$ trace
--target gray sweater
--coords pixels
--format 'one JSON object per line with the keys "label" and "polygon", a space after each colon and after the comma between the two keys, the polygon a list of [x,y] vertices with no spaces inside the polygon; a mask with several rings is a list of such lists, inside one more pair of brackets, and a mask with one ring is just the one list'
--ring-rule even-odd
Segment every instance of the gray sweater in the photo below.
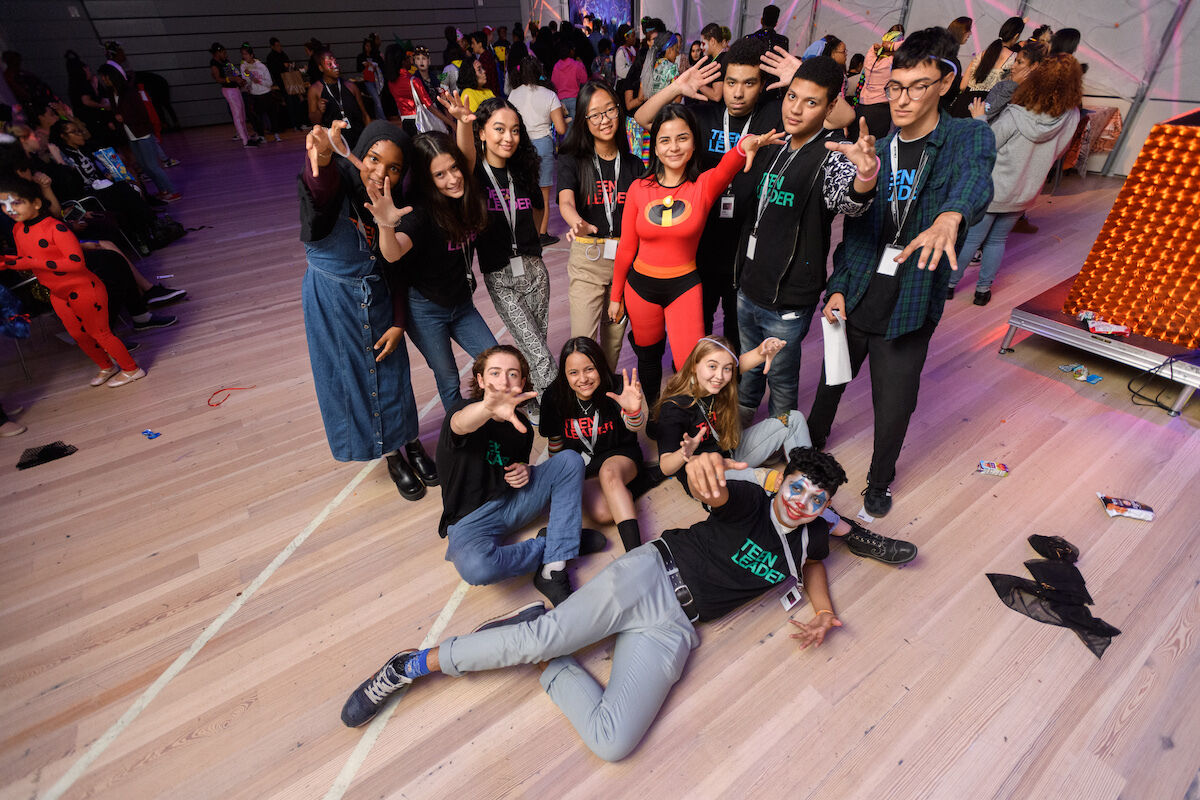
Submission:
{"label": "gray sweater", "polygon": [[991,213],[1004,213],[1022,211],[1029,207],[1037,197],[1053,164],[1067,148],[1075,132],[1079,118],[1079,110],[1073,108],[1056,117],[1032,113],[1023,107],[1009,104],[991,124],[997,147],[997,157],[992,173],[994,197],[987,210]]}

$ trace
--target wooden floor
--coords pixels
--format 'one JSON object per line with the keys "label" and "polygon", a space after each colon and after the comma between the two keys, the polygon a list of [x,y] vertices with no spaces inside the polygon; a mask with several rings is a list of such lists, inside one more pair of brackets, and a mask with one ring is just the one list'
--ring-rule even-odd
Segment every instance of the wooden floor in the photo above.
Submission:
{"label": "wooden floor", "polygon": [[[300,138],[245,151],[221,128],[173,135],[166,148],[185,163],[172,172],[186,198],[170,210],[187,227],[208,226],[140,264],[191,292],[176,327],[136,337],[149,378],[119,390],[88,388],[91,363],[42,320],[26,352],[33,378],[24,380],[12,344],[0,340],[0,400],[24,407],[28,434],[0,442],[0,632],[0,798],[139,798],[753,797],[824,798],[1197,798],[1200,760],[1200,535],[1200,401],[1178,418],[1132,405],[1125,385],[1133,371],[1024,335],[1011,356],[996,355],[1009,309],[1077,271],[1119,187],[1117,180],[1072,179],[1031,213],[1041,233],[1013,237],[991,306],[971,305],[972,271],[933,338],[920,402],[900,460],[894,511],[875,529],[917,542],[921,556],[902,570],[855,558],[838,545],[828,560],[833,595],[844,625],[819,650],[798,652],[773,594],[700,631],[703,642],[638,751],[614,766],[592,756],[541,690],[533,667],[421,683],[374,729],[349,731],[337,719],[346,694],[396,650],[472,628],[480,619],[538,597],[526,577],[468,591],[443,557],[437,489],[415,505],[399,498],[382,464],[337,464],[329,456],[315,402],[298,298],[304,260],[298,237],[294,176],[302,163]],[[1061,534],[1079,546],[1096,614],[1125,631],[1099,661],[1068,631],[1035,623],[1000,604],[983,573],[1023,574],[1029,533]],[[852,478],[834,505],[856,513],[871,451],[870,385],[863,375],[847,391],[830,445]],[[644,533],[699,519],[700,509],[670,482],[640,501]],[[423,435],[431,450],[443,415],[429,369],[410,346]],[[567,337],[563,243],[546,254],[553,280],[552,350]],[[1159,511],[1154,523],[1108,519],[1096,491],[1138,499]],[[23,449],[57,440],[78,446],[76,455],[26,471],[13,468]],[[821,354],[819,328],[806,343],[800,407],[810,404]],[[584,561],[574,580],[585,580],[621,551],[612,529],[608,551]],[[1105,377],[1095,386],[1074,381],[1056,366],[1078,360]],[[612,642],[589,650],[583,662],[604,680]],[[1001,479],[973,473],[980,458],[1005,461],[1013,474]],[[216,389],[249,386],[215,409],[205,402]],[[495,331],[501,326],[484,291],[475,298]]]}

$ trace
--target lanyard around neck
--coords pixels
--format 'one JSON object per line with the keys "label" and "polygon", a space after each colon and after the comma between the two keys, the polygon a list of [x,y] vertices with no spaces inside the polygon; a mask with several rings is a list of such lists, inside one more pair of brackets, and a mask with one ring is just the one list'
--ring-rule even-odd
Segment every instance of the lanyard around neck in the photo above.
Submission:
{"label": "lanyard around neck", "polygon": [[785,145],[776,153],[775,157],[764,174],[760,192],[753,231],[754,235],[757,235],[758,227],[767,205],[771,194],[771,184],[770,179],[780,158],[786,149],[791,151],[778,174],[782,177],[786,172],[793,160],[803,148],[803,144],[800,148],[792,150]]}
{"label": "lanyard around neck", "polygon": [[893,187],[890,204],[892,217],[895,228],[893,243],[898,242],[906,219],[916,199],[916,193],[928,162],[928,141],[922,152],[918,166],[911,185],[911,193],[906,203],[902,215],[899,210],[899,187],[896,181],[898,170],[898,154],[899,132],[893,138],[890,146],[891,180]]}
{"label": "lanyard around neck", "polygon": [[[730,118],[728,108],[724,110],[723,125],[725,151],[727,152],[732,148],[729,140],[730,134],[729,122]],[[747,135],[753,116],[753,112],[747,118],[742,130],[741,135],[743,137]]]}
{"label": "lanyard around neck", "polygon": [[614,163],[614,175],[613,186],[614,190],[610,198],[607,182],[603,179],[599,156],[593,153],[594,166],[597,174],[597,179],[601,186],[603,197],[604,210],[608,223],[608,236],[613,237],[615,232],[614,221],[614,213],[617,201],[617,186],[619,181],[621,161],[621,156],[619,148]]}
{"label": "lanyard around neck", "polygon": [[508,172],[508,186],[509,190],[507,203],[491,166],[484,158],[483,165],[495,192],[504,217],[510,229],[513,253],[517,253],[516,220],[517,200],[515,186],[511,172]]}
{"label": "lanyard around neck", "polygon": [[323,81],[322,82],[331,99],[336,102],[343,118],[346,119],[346,114],[343,103],[342,86],[340,78],[337,79],[338,93],[337,98],[335,98],[331,89],[329,88],[329,84]]}

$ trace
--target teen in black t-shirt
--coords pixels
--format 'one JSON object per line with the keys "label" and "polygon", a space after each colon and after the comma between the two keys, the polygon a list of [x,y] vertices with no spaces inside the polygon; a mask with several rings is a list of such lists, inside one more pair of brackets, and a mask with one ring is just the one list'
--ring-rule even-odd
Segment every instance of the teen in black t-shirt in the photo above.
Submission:
{"label": "teen in black t-shirt", "polygon": [[[581,500],[584,466],[578,452],[560,452],[536,467],[528,464],[533,437],[532,424],[517,406],[536,395],[528,389],[528,366],[517,349],[505,344],[487,349],[474,361],[472,399],[461,402],[444,421],[436,455],[443,488],[443,510],[438,533],[448,539],[446,560],[452,561],[463,579],[477,586],[534,571],[533,585],[557,606],[571,593],[565,562],[581,554]],[[504,545],[500,542],[549,510],[549,520],[545,535]],[[592,531],[589,538],[603,543],[603,535]],[[603,545],[591,545],[587,552],[594,552]]]}
{"label": "teen in black t-shirt", "polygon": [[572,337],[589,337],[601,343],[609,369],[616,368],[627,322],[612,322],[606,312],[612,279],[617,240],[620,236],[626,193],[634,179],[644,171],[641,160],[629,152],[628,138],[625,133],[625,114],[612,89],[603,83],[592,81],[582,86],[577,101],[577,112],[567,133],[558,161],[558,201],[560,214],[568,226],[567,238],[572,243],[567,267]]}
{"label": "teen in black t-shirt", "polygon": [[642,543],[634,506],[634,483],[640,476],[643,458],[635,433],[644,427],[646,415],[641,387],[635,369],[631,380],[626,372],[619,378],[611,373],[596,342],[586,336],[568,340],[561,351],[557,376],[543,399],[539,432],[548,439],[550,452],[556,453],[566,449],[580,453],[586,464],[585,477],[598,479],[585,482],[584,503],[589,516],[601,524],[615,522],[627,552]]}
{"label": "teen in black t-shirt", "polygon": [[[472,302],[475,280],[471,265],[475,239],[487,224],[484,194],[473,178],[462,153],[447,134],[431,133],[416,137],[413,144],[413,168],[415,194],[422,199],[411,212],[402,216],[393,208],[375,211],[377,221],[385,229],[381,248],[391,260],[404,257],[397,268],[386,273],[395,285],[392,291],[407,294],[411,322],[407,331],[434,373],[440,398],[447,413],[461,398],[458,367],[450,343],[455,341],[473,358],[496,343],[494,336]],[[386,236],[388,226],[395,226],[395,236]]]}
{"label": "teen in black t-shirt", "polygon": [[[487,198],[488,225],[475,241],[480,268],[496,309],[531,368],[532,383],[540,395],[553,380],[555,367],[547,342],[549,311],[549,277],[543,258],[533,210],[544,208],[538,179],[540,159],[516,108],[502,98],[485,99],[472,114],[457,94],[438,98],[457,121],[456,139]],[[526,410],[537,416],[536,400]]]}

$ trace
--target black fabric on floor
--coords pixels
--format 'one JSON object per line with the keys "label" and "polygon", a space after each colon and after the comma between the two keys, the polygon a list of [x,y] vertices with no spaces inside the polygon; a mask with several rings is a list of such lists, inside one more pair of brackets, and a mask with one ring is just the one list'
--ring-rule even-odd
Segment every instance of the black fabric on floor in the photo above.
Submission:
{"label": "black fabric on floor", "polygon": [[67,445],[60,440],[47,445],[25,449],[17,465],[18,469],[22,470],[49,462],[77,452],[77,448],[72,445]]}
{"label": "black fabric on floor", "polygon": [[1079,549],[1060,537],[1035,536],[1029,538],[1030,543],[1040,554],[1054,557],[1024,562],[1034,580],[1009,575],[986,573],[1001,600],[1010,608],[1037,621],[1071,629],[1098,658],[1102,656],[1114,636],[1121,634],[1119,629],[1093,616],[1086,606],[1094,604],[1082,575],[1073,563],[1079,557]]}

